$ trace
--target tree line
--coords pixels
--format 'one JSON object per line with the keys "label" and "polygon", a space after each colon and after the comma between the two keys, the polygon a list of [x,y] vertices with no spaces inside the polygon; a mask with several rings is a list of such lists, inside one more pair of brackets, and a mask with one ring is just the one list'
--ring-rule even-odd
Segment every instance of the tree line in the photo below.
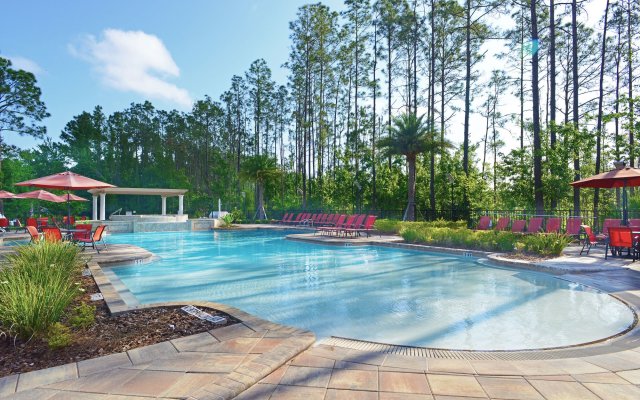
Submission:
{"label": "tree line", "polygon": [[[214,200],[240,208],[246,203],[262,218],[266,209],[403,210],[405,217],[430,218],[439,215],[437,210],[457,209],[461,218],[478,209],[525,209],[539,214],[570,209],[576,214],[588,212],[613,213],[619,203],[618,192],[572,189],[569,182],[610,169],[613,160],[622,160],[632,167],[640,164],[635,135],[638,128],[637,58],[639,0],[625,0],[590,3],[585,1],[427,0],[346,0],[340,13],[320,3],[301,6],[290,26],[290,52],[285,64],[288,74],[287,82],[275,82],[268,64],[259,58],[243,73],[233,77],[227,90],[216,100],[208,96],[195,102],[189,112],[159,110],[149,100],[105,116],[101,106],[80,113],[67,123],[58,141],[47,139],[35,149],[25,150],[2,146],[3,189],[10,189],[15,181],[71,167],[74,171],[121,186],[189,188],[186,206],[190,214],[201,215],[214,207]],[[41,115],[35,117],[33,131],[16,128],[3,104],[12,92],[0,90],[0,133],[12,131],[42,137]],[[421,144],[401,143],[400,129],[408,121],[420,121]],[[111,204],[141,210],[156,207],[147,200],[122,198]],[[11,65],[5,59],[1,79],[11,83]],[[587,6],[601,10],[597,21],[585,11]],[[415,197],[411,198],[411,174],[415,183]],[[512,136],[515,146],[505,145]]]}

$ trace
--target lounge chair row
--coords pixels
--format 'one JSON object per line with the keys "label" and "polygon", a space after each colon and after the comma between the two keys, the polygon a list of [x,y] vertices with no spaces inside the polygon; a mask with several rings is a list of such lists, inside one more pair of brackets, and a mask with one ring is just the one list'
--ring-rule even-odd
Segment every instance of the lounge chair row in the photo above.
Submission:
{"label": "lounge chair row", "polygon": [[[518,219],[511,221],[510,217],[499,217],[494,229],[502,231],[507,230],[516,233],[538,233],[542,232],[549,233],[557,233],[561,232],[561,225],[562,219],[559,217],[550,217],[546,219],[542,217],[531,217],[528,221],[524,219]],[[565,231],[566,235],[576,236],[580,234],[580,226],[582,222],[581,217],[572,217],[567,219]],[[488,216],[481,216],[476,229],[479,230],[486,230],[490,229],[492,219]]]}
{"label": "lounge chair row", "polygon": [[348,215],[343,214],[338,216],[337,220],[332,224],[319,227],[315,231],[323,234],[334,235],[338,236],[342,235],[345,237],[348,235],[359,236],[364,232],[369,238],[371,231],[374,231],[374,224],[377,217],[373,215],[359,214],[361,215]]}

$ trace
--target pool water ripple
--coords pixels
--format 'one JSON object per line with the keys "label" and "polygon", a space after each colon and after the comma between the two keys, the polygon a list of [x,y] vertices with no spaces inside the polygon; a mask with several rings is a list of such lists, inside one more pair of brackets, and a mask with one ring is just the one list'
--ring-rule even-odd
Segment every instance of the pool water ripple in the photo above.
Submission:
{"label": "pool water ripple", "polygon": [[469,257],[378,247],[333,247],[285,240],[286,231],[253,230],[247,231],[124,234],[109,236],[110,243],[130,243],[147,249],[160,257],[160,261],[116,267],[113,271],[141,303],[184,300],[207,300],[228,304],[273,321],[314,331],[318,337],[339,336],[395,344],[457,349],[496,350],[558,347],[588,342],[611,336],[624,330],[634,321],[634,315],[628,307],[607,294],[545,274],[484,265]]}

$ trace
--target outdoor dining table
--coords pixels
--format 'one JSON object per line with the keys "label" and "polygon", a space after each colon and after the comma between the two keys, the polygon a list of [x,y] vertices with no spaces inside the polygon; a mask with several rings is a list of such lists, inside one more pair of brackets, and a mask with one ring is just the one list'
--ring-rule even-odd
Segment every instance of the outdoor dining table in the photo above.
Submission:
{"label": "outdoor dining table", "polygon": [[66,239],[70,241],[73,240],[73,234],[81,232],[90,234],[92,232],[85,229],[64,228],[59,229],[63,235]]}

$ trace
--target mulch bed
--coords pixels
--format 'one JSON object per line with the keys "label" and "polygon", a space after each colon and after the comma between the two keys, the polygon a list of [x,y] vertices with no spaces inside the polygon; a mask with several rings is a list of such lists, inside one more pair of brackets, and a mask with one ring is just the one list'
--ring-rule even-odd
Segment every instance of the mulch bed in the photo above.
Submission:
{"label": "mulch bed", "polygon": [[182,311],[179,306],[151,308],[131,311],[117,316],[111,316],[104,301],[90,301],[90,294],[100,292],[91,276],[81,278],[85,292],[69,307],[72,309],[83,302],[96,306],[96,324],[86,329],[71,328],[74,342],[63,349],[51,350],[44,339],[34,338],[27,342],[1,334],[8,330],[0,325],[0,377],[20,373],[56,366],[124,351],[206,331],[237,323],[238,320],[217,310],[199,307],[210,314],[226,317],[227,323],[216,324],[196,318]]}

